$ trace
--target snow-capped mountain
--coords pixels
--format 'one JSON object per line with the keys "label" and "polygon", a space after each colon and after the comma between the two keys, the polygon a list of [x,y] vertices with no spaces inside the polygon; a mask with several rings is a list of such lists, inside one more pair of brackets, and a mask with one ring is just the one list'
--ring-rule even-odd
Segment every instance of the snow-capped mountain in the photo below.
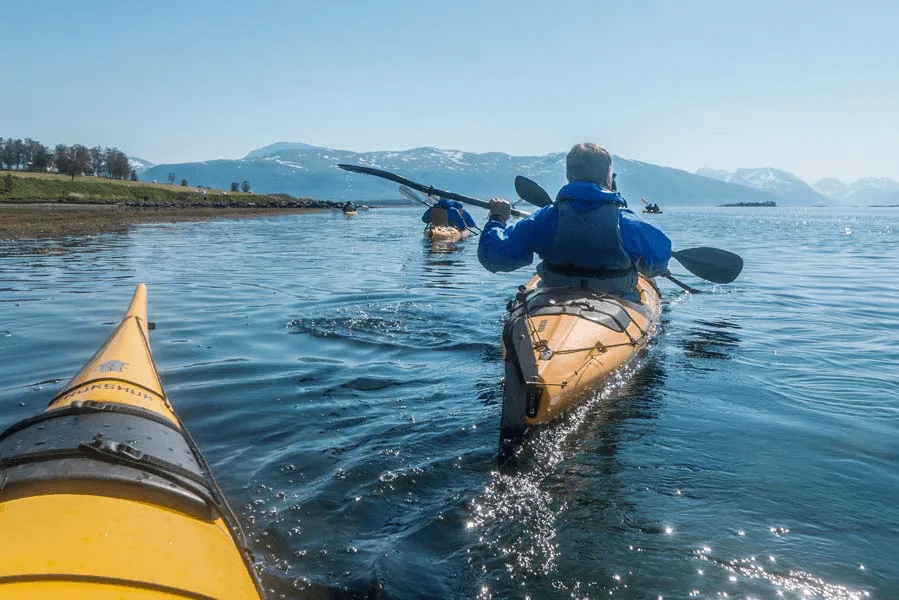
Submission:
{"label": "snow-capped mountain", "polygon": [[130,167],[135,170],[138,176],[142,175],[142,174],[155,165],[151,162],[144,159],[139,158],[135,157],[128,157]]}
{"label": "snow-capped mountain", "polygon": [[852,192],[851,188],[846,183],[834,178],[824,178],[810,186],[815,190],[825,196],[833,200],[842,201],[846,199]]}
{"label": "snow-capped mountain", "polygon": [[[399,197],[396,184],[374,177],[348,173],[337,168],[338,163],[358,164],[387,170],[423,184],[480,198],[495,196],[515,199],[514,176],[524,175],[537,181],[553,196],[565,182],[565,152],[536,156],[514,156],[500,152],[476,153],[427,147],[401,151],[357,152],[281,143],[252,151],[244,159],[158,165],[148,170],[143,178],[163,180],[172,172],[178,180],[185,178],[192,184],[228,189],[232,182],[249,181],[257,193],[285,193],[324,200],[360,200],[393,199]],[[739,202],[767,202],[779,200],[769,193],[698,176],[684,171],[616,157],[614,163],[619,189],[639,211],[641,197],[661,205],[711,206]]]}
{"label": "snow-capped mountain", "polygon": [[700,168],[694,173],[697,175],[714,179],[727,182],[732,175],[729,171],[724,170],[709,168]]}
{"label": "snow-capped mountain", "polygon": [[811,186],[824,195],[848,205],[859,206],[894,204],[899,204],[899,183],[889,178],[870,177],[860,179],[848,184],[835,179],[824,179]]}
{"label": "snow-capped mountain", "polygon": [[732,172],[705,168],[697,170],[695,174],[734,184],[741,185],[778,196],[785,203],[810,205],[825,205],[832,204],[831,198],[823,195],[804,182],[801,178],[789,172],[782,170],[768,167],[766,168],[742,168]]}
{"label": "snow-capped mountain", "polygon": [[328,150],[328,148],[321,147],[303,143],[291,142],[278,142],[250,151],[243,159],[248,159],[276,154],[282,152],[296,150]]}

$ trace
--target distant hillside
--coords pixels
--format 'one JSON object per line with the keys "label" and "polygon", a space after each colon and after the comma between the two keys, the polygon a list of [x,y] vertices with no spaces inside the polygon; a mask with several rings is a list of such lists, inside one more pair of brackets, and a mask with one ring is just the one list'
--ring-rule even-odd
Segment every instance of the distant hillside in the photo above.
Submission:
{"label": "distant hillside", "polygon": [[[335,167],[339,163],[360,164],[391,171],[418,182],[481,198],[496,196],[515,199],[514,177],[520,174],[535,179],[553,196],[565,182],[565,152],[536,156],[513,156],[502,153],[474,153],[425,147],[408,150],[360,153],[281,142],[250,152],[244,159],[158,165],[148,170],[142,178],[163,181],[173,172],[178,180],[185,178],[192,184],[228,189],[231,183],[248,180],[257,193],[284,193],[326,200],[353,200],[369,202],[376,198],[399,198],[396,184],[373,177],[347,173]],[[695,175],[684,171],[616,157],[614,164],[620,190],[633,206],[638,206],[641,197],[661,205],[714,206],[724,203],[777,201],[781,205],[791,202],[763,191]]]}
{"label": "distant hillside", "polygon": [[876,205],[899,204],[899,183],[889,178],[880,178],[870,177],[857,180],[849,184],[844,183],[836,179],[823,179],[812,186],[819,192],[843,204],[861,206]]}
{"label": "distant hillside", "polygon": [[244,158],[249,159],[273,155],[281,152],[295,150],[327,150],[327,148],[301,143],[285,142],[277,142],[249,152]]}
{"label": "distant hillside", "polygon": [[821,194],[833,200],[841,202],[850,196],[852,191],[846,183],[834,178],[824,178],[810,186]]}
{"label": "distant hillside", "polygon": [[742,168],[732,172],[707,168],[698,170],[695,174],[729,183],[744,186],[767,193],[777,197],[780,204],[795,205],[833,205],[832,198],[823,195],[804,182],[801,178],[787,171],[768,167],[769,168]]}

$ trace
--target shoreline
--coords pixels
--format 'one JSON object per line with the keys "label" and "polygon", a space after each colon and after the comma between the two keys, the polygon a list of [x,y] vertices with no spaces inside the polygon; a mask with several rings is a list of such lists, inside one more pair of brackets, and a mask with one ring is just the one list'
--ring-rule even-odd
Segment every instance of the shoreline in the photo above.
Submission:
{"label": "shoreline", "polygon": [[60,203],[54,200],[34,201],[27,202],[0,202],[0,241],[52,239],[70,236],[86,236],[114,232],[126,232],[134,225],[165,222],[201,221],[219,218],[252,218],[284,214],[300,214],[326,211],[331,209],[318,207],[209,207],[169,205],[165,207],[138,207],[99,203]]}

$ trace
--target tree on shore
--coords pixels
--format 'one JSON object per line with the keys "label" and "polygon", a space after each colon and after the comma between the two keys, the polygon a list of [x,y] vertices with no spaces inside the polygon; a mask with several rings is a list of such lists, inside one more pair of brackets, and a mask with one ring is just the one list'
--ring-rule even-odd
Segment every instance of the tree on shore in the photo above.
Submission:
{"label": "tree on shore", "polygon": [[132,169],[130,175],[130,180],[134,182],[136,182],[139,180],[138,177],[136,170]]}
{"label": "tree on shore", "polygon": [[77,174],[82,175],[90,172],[90,151],[86,146],[79,144],[72,146],[75,165]]}
{"label": "tree on shore", "polygon": [[21,170],[24,160],[24,143],[22,139],[14,139],[11,143],[7,143],[9,150],[8,158],[10,163],[15,166],[16,170]]}
{"label": "tree on shore", "polygon": [[241,185],[241,188],[244,193],[246,193],[250,192],[251,186],[250,187],[250,182],[246,180],[244,180]]}
{"label": "tree on shore", "polygon": [[239,190],[239,185],[241,185],[237,182],[232,182],[231,184],[230,191],[233,192],[238,192]]}
{"label": "tree on shore", "polygon": [[59,143],[54,149],[54,154],[57,171],[61,174],[68,174],[69,170],[69,164],[71,161],[71,152],[68,146]]}
{"label": "tree on shore", "polygon": [[[70,146],[58,144],[52,152],[40,142],[31,138],[17,139],[0,137],[0,168],[45,172],[55,166],[58,173],[72,176],[88,174],[98,177],[104,176],[119,179],[128,179],[133,169],[126,154],[117,148],[102,148],[98,146],[90,148],[80,144]],[[170,174],[170,183],[174,183],[174,174]]]}
{"label": "tree on shore", "polygon": [[96,177],[100,177],[103,173],[106,167],[106,154],[99,145],[90,149],[90,167],[92,174]]}
{"label": "tree on shore", "polygon": [[17,139],[7,138],[0,151],[0,161],[4,164],[6,169],[19,169],[22,141],[23,140]]}
{"label": "tree on shore", "polygon": [[108,148],[105,155],[106,171],[111,178],[118,179],[127,179],[130,173],[131,169],[128,159],[125,153],[115,148]]}
{"label": "tree on shore", "polygon": [[39,144],[32,159],[32,169],[39,172],[46,172],[49,168],[53,166],[53,156],[43,144]]}
{"label": "tree on shore", "polygon": [[186,187],[188,186],[188,181],[186,178],[182,178],[181,181],[181,186]]}
{"label": "tree on shore", "polygon": [[174,172],[170,172],[168,175],[168,183],[172,185],[174,185],[175,180],[176,176]]}

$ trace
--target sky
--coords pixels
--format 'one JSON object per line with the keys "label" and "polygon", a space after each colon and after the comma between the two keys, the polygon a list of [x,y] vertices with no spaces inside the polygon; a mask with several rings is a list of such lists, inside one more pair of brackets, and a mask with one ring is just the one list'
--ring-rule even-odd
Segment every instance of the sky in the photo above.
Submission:
{"label": "sky", "polygon": [[692,171],[701,168],[779,167],[812,182],[827,176],[847,181],[870,176],[899,177],[899,2],[882,0],[639,1],[452,0],[136,1],[0,0],[0,137],[31,137],[51,146],[57,143],[116,146],[133,156],[160,163],[243,157],[250,150],[281,140],[357,151],[398,150],[422,146],[523,155],[565,151],[573,144],[589,140],[603,145],[619,156]]}

